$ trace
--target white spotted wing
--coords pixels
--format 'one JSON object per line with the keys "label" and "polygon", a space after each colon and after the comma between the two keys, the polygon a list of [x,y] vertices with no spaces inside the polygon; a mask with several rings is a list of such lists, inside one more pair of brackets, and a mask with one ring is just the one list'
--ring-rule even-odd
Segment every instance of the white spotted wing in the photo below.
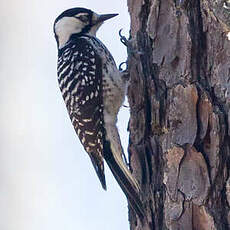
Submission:
{"label": "white spotted wing", "polygon": [[65,47],[59,51],[58,68],[58,79],[60,88],[69,113],[69,115],[75,130],[82,144],[89,155],[99,178],[104,189],[106,188],[104,173],[103,152],[103,137],[104,133],[103,128],[103,109],[102,86],[102,74],[101,61],[91,44],[85,38],[79,38],[72,41]]}

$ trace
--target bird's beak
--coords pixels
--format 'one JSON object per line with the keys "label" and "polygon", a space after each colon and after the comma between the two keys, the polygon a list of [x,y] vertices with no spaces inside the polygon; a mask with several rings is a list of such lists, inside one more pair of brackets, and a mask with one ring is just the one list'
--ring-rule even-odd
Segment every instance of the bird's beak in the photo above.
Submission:
{"label": "bird's beak", "polygon": [[97,19],[95,23],[95,24],[104,22],[105,21],[118,15],[119,14],[104,14],[102,15],[98,15]]}

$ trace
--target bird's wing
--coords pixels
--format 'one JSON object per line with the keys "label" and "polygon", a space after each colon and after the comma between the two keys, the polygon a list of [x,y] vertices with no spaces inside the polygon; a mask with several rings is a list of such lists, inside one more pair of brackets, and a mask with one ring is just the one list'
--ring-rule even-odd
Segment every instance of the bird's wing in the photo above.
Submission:
{"label": "bird's wing", "polygon": [[[102,84],[102,70],[101,66],[102,64],[100,59],[90,43],[86,39],[80,38],[68,46],[59,58],[66,58],[66,62],[68,66],[59,67],[59,83],[69,114],[71,120],[75,130],[82,144],[89,155],[103,188],[106,189],[106,185],[104,172],[103,149],[103,107]],[[67,71],[71,71],[66,80],[61,76],[65,76],[65,67]]]}

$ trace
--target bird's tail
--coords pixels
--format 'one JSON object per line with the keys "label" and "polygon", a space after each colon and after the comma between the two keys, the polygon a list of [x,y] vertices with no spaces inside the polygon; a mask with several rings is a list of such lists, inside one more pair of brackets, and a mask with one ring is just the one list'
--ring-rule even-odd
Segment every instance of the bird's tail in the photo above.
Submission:
{"label": "bird's tail", "polygon": [[93,154],[89,154],[90,158],[96,172],[99,179],[104,190],[106,190],[106,183],[104,171],[104,161],[99,159],[97,158],[99,157],[94,157],[94,155]]}
{"label": "bird's tail", "polygon": [[104,144],[104,157],[107,163],[118,183],[125,194],[131,207],[139,217],[141,221],[143,219],[145,215],[145,214],[142,203],[140,199],[139,192],[140,194],[140,188],[138,183],[135,178],[131,175],[131,173],[125,164],[122,158],[123,150],[121,144],[119,135],[116,126],[106,128],[106,140]]}

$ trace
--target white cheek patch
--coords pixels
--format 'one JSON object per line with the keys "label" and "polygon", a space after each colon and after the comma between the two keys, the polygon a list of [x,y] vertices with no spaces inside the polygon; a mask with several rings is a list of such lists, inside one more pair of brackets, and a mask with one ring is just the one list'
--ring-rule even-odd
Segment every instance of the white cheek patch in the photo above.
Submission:
{"label": "white cheek patch", "polygon": [[58,38],[59,44],[59,48],[61,48],[67,43],[69,39],[72,34],[81,32],[82,28],[85,26],[83,22],[76,18],[72,17],[64,17],[58,21],[55,25],[55,32]]}

